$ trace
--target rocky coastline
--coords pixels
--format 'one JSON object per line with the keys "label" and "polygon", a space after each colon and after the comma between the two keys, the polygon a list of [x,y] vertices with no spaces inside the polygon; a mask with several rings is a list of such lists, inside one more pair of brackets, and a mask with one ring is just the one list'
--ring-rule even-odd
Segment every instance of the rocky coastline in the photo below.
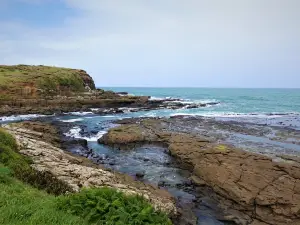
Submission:
{"label": "rocky coastline", "polygon": [[201,135],[201,131],[193,134],[170,130],[170,121],[167,119],[134,119],[121,122],[123,125],[113,128],[98,141],[99,143],[111,146],[118,149],[123,150],[150,143],[155,144],[161,144],[167,146],[170,154],[178,160],[184,167],[189,169],[192,173],[191,179],[195,185],[201,187],[205,186],[211,188],[214,192],[219,205],[225,212],[227,219],[239,224],[300,224],[300,164],[296,159],[283,162],[277,162],[268,156],[244,151],[229,145],[218,143],[206,136]]}
{"label": "rocky coastline", "polygon": [[32,167],[37,170],[43,172],[48,172],[58,179],[66,183],[74,192],[78,192],[81,188],[94,187],[111,187],[116,189],[129,195],[140,195],[147,199],[155,208],[164,212],[173,217],[177,216],[177,211],[174,200],[171,195],[167,192],[158,188],[135,180],[130,176],[106,169],[99,165],[93,163],[85,158],[71,154],[58,147],[61,145],[60,139],[55,128],[53,126],[36,122],[24,122],[26,123],[11,124],[3,126],[7,131],[15,137],[20,149],[20,153],[31,158],[33,161]]}
{"label": "rocky coastline", "polygon": [[[6,130],[15,137],[20,147],[20,153],[31,158],[33,162],[32,167],[37,170],[47,172],[68,185],[72,191],[76,192],[85,187],[111,187],[128,194],[136,194],[144,196],[154,207],[168,214],[176,225],[195,225],[199,222],[195,213],[197,205],[206,205],[215,213],[214,217],[225,224],[254,225],[300,225],[300,134],[298,130],[280,128],[283,122],[271,128],[268,124],[252,124],[244,122],[222,121],[211,118],[178,116],[168,118],[133,118],[110,121],[114,126],[98,140],[98,146],[107,146],[116,152],[145,151],[157,151],[150,159],[135,155],[122,159],[126,161],[132,157],[139,157],[139,163],[155,163],[147,168],[160,167],[164,170],[170,168],[169,176],[179,175],[175,171],[186,174],[169,183],[165,179],[152,186],[143,179],[149,171],[137,170],[133,175],[117,172],[115,159],[98,153],[89,147],[87,140],[65,135],[74,125],[47,118],[34,121],[2,125]],[[96,116],[112,115],[137,112],[141,111],[191,109],[207,107],[219,104],[220,102],[194,103],[172,98],[153,99],[149,96],[132,96],[126,92],[115,93],[96,88],[93,79],[83,70],[38,66],[17,65],[19,66],[0,66],[0,77],[3,81],[0,86],[0,116],[35,114],[63,116],[71,112],[88,112]],[[191,194],[188,201],[176,199],[171,191],[167,191],[170,187],[183,194]],[[89,130],[81,124],[79,130],[87,135],[98,134],[100,128],[93,125],[96,130]],[[291,148],[283,152],[281,147],[286,145]],[[257,140],[266,144],[252,144]],[[270,151],[268,146],[278,146]],[[122,154],[114,157],[123,158]]]}

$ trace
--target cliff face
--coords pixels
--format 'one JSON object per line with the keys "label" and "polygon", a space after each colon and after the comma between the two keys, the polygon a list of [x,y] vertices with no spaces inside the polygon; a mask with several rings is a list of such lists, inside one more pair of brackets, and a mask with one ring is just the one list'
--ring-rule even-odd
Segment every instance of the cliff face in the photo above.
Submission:
{"label": "cliff face", "polygon": [[85,87],[87,86],[92,90],[96,89],[95,84],[92,78],[88,73],[87,75],[87,72],[83,70],[81,70],[80,69],[79,74],[81,77],[84,83]]}
{"label": "cliff face", "polygon": [[80,70],[45,66],[31,66],[25,65],[3,66],[0,65],[0,93],[1,99],[8,99],[13,97],[17,97],[28,98],[37,97],[47,95],[67,95],[74,93],[82,92],[95,89],[95,85],[93,80],[84,70]]}

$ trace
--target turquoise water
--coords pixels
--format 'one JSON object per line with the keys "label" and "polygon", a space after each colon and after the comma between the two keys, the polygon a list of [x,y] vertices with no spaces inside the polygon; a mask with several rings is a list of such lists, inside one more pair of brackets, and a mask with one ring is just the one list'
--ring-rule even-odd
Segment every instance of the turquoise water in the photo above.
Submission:
{"label": "turquoise water", "polygon": [[205,115],[213,115],[248,114],[300,114],[300,89],[233,89],[211,88],[137,88],[129,87],[107,88],[106,86],[105,90],[112,90],[118,92],[124,91],[134,95],[140,95],[151,96],[155,98],[179,98],[183,100],[201,103],[212,102],[220,102],[219,105],[206,108],[183,110],[178,110],[177,113],[181,113]]}

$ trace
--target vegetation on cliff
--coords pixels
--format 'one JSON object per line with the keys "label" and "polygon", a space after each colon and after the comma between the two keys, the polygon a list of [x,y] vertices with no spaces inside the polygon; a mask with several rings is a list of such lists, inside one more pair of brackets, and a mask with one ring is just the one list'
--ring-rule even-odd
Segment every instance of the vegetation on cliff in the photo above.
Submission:
{"label": "vegetation on cliff", "polygon": [[0,128],[0,224],[20,224],[24,225],[28,224],[64,224],[69,225],[94,224],[105,224],[109,225],[120,224],[131,224],[140,225],[144,224],[153,225],[168,225],[172,223],[165,214],[155,211],[151,205],[142,197],[133,195],[129,196],[110,188],[85,189],[78,193],[65,194],[68,190],[68,186],[51,175],[36,171],[30,166],[32,160],[18,153],[18,146],[14,138],[3,129]]}
{"label": "vegetation on cliff", "polygon": [[83,92],[87,86],[91,89],[95,89],[95,85],[92,79],[85,71],[81,70],[46,66],[34,66],[22,65],[8,66],[0,65],[0,90],[1,98],[8,98],[12,96],[32,97],[36,97],[42,95],[66,93],[75,92]]}

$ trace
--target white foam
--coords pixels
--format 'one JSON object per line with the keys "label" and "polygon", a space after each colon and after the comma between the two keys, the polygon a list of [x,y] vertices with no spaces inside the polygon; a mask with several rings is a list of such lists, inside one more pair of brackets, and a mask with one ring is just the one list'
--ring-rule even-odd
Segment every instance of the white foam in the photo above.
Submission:
{"label": "white foam", "polygon": [[151,101],[164,100],[167,98],[156,97],[154,96],[151,96],[149,100]]}
{"label": "white foam", "polygon": [[91,108],[90,110],[94,112],[95,111],[97,111],[101,108]]}
{"label": "white foam", "polygon": [[80,134],[81,128],[76,126],[76,127],[71,128],[68,132],[64,134],[65,136],[70,137],[82,139],[84,139],[91,142],[97,141],[100,138],[106,133],[108,132],[106,131],[100,131],[95,135],[87,137],[81,136]]}
{"label": "white foam", "polygon": [[81,137],[84,139],[88,141],[94,142],[98,140],[100,138],[105,134],[108,132],[104,131],[99,131],[96,135],[89,137]]}
{"label": "white foam", "polygon": [[148,112],[144,114],[139,116],[140,117],[155,117],[158,115],[154,112]]}
{"label": "white foam", "polygon": [[100,117],[109,118],[114,118],[118,116],[112,115],[104,115],[106,116],[102,116]]}
{"label": "white foam", "polygon": [[83,116],[93,114],[93,112],[69,112],[71,113],[66,113],[69,114],[79,116]]}
{"label": "white foam", "polygon": [[36,118],[45,117],[49,116],[47,115],[34,114],[31,114],[27,115],[18,115],[8,116],[0,117],[0,121],[17,121],[28,120]]}
{"label": "white foam", "polygon": [[59,121],[63,122],[70,123],[82,121],[84,119],[78,118],[76,119],[62,120]]}
{"label": "white foam", "polygon": [[200,112],[198,113],[174,113],[170,115],[173,116],[197,116],[210,117],[229,118],[279,118],[283,116],[285,115],[270,115],[258,113],[257,114],[255,113],[248,114],[244,113],[224,112],[208,112],[210,113],[204,112]]}
{"label": "white foam", "polygon": [[69,137],[78,138],[82,138],[80,135],[81,128],[79,127],[74,127],[72,128],[66,133],[64,135]]}

